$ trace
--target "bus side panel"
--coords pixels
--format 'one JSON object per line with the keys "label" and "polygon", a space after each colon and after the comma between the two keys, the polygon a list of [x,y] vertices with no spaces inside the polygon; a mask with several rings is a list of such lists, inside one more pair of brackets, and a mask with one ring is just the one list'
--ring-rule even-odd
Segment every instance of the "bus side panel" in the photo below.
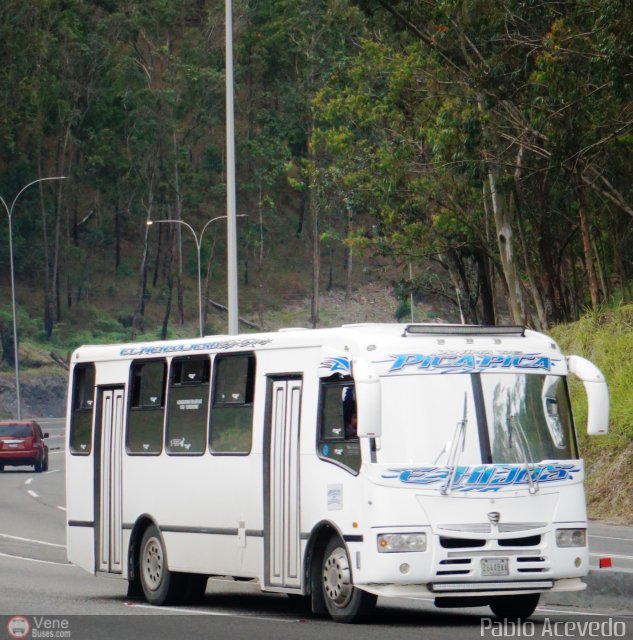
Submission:
{"label": "bus side panel", "polygon": [[261,493],[261,455],[251,454],[247,456],[213,456],[208,453],[198,456],[169,456],[164,453],[159,457],[141,456],[126,456],[124,463],[124,522],[128,528],[142,515],[147,515],[159,526],[165,542],[169,568],[176,571],[255,577],[260,576],[262,560],[263,523]]}

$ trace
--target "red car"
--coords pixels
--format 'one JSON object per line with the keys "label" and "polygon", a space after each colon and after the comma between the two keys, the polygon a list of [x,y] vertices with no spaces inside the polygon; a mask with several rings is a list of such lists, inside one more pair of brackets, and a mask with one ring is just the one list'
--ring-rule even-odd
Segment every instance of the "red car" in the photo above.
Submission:
{"label": "red car", "polygon": [[43,433],[39,424],[32,420],[9,420],[0,422],[0,473],[6,465],[14,466],[33,465],[35,472],[48,471],[48,447],[43,440],[49,437],[49,433]]}

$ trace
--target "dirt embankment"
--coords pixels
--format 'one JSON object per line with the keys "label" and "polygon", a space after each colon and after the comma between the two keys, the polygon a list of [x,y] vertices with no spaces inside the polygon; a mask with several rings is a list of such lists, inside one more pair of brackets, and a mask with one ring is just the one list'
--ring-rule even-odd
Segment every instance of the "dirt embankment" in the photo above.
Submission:
{"label": "dirt embankment", "polygon": [[[67,374],[58,368],[45,371],[40,370],[20,372],[20,388],[22,411],[22,418],[51,417],[64,417],[66,412]],[[17,408],[15,374],[3,372],[0,375],[0,419],[9,419],[17,417]]]}

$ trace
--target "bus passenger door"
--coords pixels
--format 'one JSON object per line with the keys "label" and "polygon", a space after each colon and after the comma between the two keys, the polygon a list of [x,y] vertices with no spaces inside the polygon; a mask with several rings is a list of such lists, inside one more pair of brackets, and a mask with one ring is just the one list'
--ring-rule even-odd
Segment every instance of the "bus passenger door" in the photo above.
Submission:
{"label": "bus passenger door", "polygon": [[122,522],[121,486],[122,480],[121,465],[124,405],[124,387],[98,387],[98,408],[96,442],[98,449],[96,458],[97,464],[95,471],[95,498],[97,527],[96,531],[97,571],[122,573]]}
{"label": "bus passenger door", "polygon": [[266,582],[273,587],[301,587],[300,511],[299,506],[299,438],[302,380],[299,378],[271,379],[268,389],[269,425],[267,461],[267,513],[265,529],[266,553]]}

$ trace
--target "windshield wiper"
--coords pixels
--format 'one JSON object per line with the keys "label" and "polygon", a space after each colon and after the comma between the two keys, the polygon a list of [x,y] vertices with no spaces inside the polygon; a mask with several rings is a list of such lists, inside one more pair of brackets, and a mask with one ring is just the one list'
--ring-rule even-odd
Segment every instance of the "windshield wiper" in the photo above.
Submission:
{"label": "windshield wiper", "polygon": [[516,441],[526,469],[530,494],[536,494],[540,489],[536,475],[535,473],[533,478],[533,472],[536,468],[533,462],[531,462],[532,457],[528,442],[525,433],[519,420],[517,415],[511,415],[509,418],[509,444],[512,449],[512,424],[516,428],[517,436]]}
{"label": "windshield wiper", "polygon": [[464,407],[462,419],[457,423],[451,447],[448,455],[447,466],[449,470],[448,480],[440,492],[444,495],[448,495],[451,492],[456,476],[460,454],[464,451],[465,447],[466,426],[468,421],[467,416],[467,395],[465,392],[464,397]]}

